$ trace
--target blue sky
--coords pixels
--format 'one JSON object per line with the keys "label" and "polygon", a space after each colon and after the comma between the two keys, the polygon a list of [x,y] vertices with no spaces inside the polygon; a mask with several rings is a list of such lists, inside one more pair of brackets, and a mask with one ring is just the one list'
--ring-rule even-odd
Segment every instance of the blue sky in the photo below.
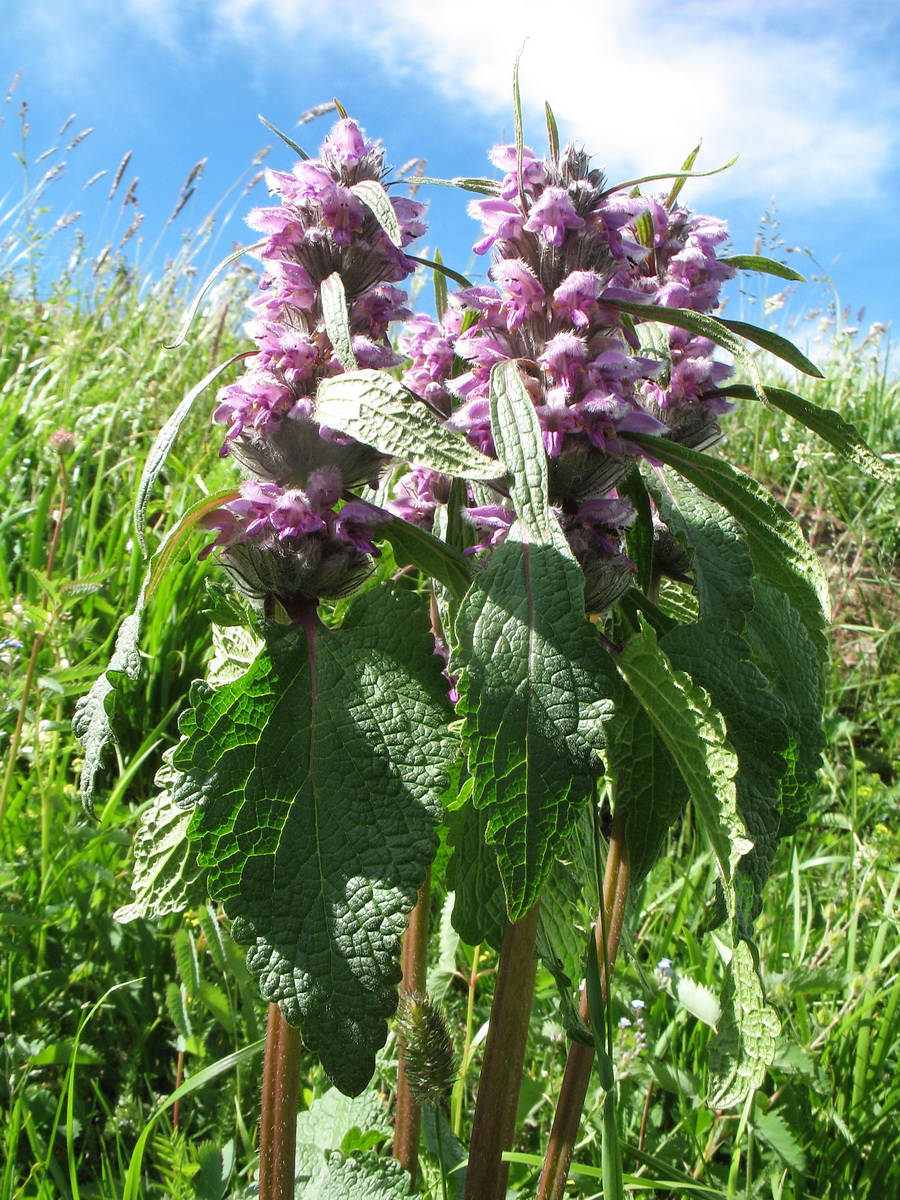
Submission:
{"label": "blue sky", "polygon": [[[151,272],[160,259],[150,254],[193,164],[206,158],[204,174],[177,227],[198,223],[242,179],[220,205],[215,259],[249,236],[240,219],[249,206],[266,201],[263,186],[242,197],[255,153],[275,141],[266,163],[288,170],[292,155],[256,120],[259,112],[314,153],[332,118],[297,129],[300,113],[336,95],[369,134],[383,139],[393,165],[425,156],[431,176],[488,173],[487,147],[511,136],[511,65],[524,41],[521,78],[527,141],[544,148],[543,102],[551,102],[564,139],[577,139],[614,181],[676,167],[702,137],[701,167],[712,168],[739,154],[738,164],[722,175],[690,182],[682,196],[691,207],[727,218],[736,252],[751,252],[761,216],[775,204],[783,244],[810,250],[835,287],[863,332],[876,320],[900,329],[900,226],[895,215],[900,180],[900,4],[840,0],[570,0],[557,4],[529,0],[462,0],[429,6],[408,0],[315,4],[302,0],[121,0],[31,0],[28,5],[2,0],[4,34],[0,52],[0,220],[21,196],[19,103],[27,100],[31,162],[54,143],[57,129],[72,111],[77,115],[54,153],[32,167],[32,183],[59,161],[67,164],[45,193],[55,218],[76,210],[91,246],[121,237],[134,212],[120,213],[120,197],[136,175],[138,207],[145,217],[136,251]],[[432,232],[425,242],[459,270],[484,268],[469,255],[477,229],[465,215],[465,194],[429,188]],[[761,320],[802,319],[832,298],[829,289],[811,284],[786,297],[786,307],[765,317],[738,294],[729,299],[729,315]],[[127,150],[133,153],[115,201],[106,205],[112,175]],[[88,126],[94,131],[67,154],[65,143]],[[19,69],[23,77],[6,105],[1,99]],[[817,270],[791,253],[786,259],[806,274]],[[109,173],[84,190],[86,181],[103,169]]]}

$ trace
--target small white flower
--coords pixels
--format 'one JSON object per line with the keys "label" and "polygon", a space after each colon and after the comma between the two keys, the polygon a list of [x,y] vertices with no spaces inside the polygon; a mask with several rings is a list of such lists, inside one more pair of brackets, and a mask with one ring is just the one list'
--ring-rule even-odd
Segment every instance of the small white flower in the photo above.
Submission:
{"label": "small white flower", "polygon": [[619,1018],[618,1027],[621,1029],[631,1028],[632,1023],[627,1017],[623,1016]]}
{"label": "small white flower", "polygon": [[645,1007],[645,1003],[642,999],[636,998],[638,999],[633,999],[630,1003],[630,1007],[636,1012],[641,1012]]}

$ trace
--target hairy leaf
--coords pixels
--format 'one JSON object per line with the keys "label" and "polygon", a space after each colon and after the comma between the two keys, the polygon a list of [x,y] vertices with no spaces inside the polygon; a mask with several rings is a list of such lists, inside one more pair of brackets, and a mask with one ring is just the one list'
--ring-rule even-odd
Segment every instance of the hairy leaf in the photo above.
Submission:
{"label": "hairy leaf", "polygon": [[493,551],[488,567],[477,575],[457,614],[452,670],[460,670],[458,711],[464,716],[475,807],[488,811],[487,838],[495,845],[510,919],[516,921],[533,905],[570,827],[578,805],[590,792],[601,765],[595,751],[602,740],[602,724],[611,714],[608,659],[584,615],[583,575],[550,508],[547,496],[547,467],[537,416],[514,363],[505,363],[492,371],[491,396],[493,431],[498,450],[510,469],[510,497],[518,517],[503,543]]}
{"label": "hairy leaf", "polygon": [[[900,480],[900,473],[876,454],[868,445],[855,425],[833,410],[822,407],[786,389],[767,387],[763,390],[770,405],[781,410],[820,436],[846,460],[871,477],[884,482],[897,484]],[[752,390],[744,385],[734,385],[717,391],[715,395],[743,398],[753,398]]]}
{"label": "hairy leaf", "polygon": [[785,594],[802,619],[819,656],[824,659],[827,653],[823,629],[830,612],[828,588],[822,566],[793,517],[763,488],[748,476],[721,460],[662,439],[645,435],[630,435],[632,439],[665,464],[674,468],[697,488],[726,509],[742,525],[756,568],[766,581]]}
{"label": "hairy leaf", "polygon": [[448,475],[464,478],[488,480],[503,476],[505,469],[503,464],[489,458],[470,445],[463,436],[445,426],[425,408],[422,402],[391,376],[380,370],[355,370],[321,381],[317,392],[315,417],[319,423],[348,435],[387,455],[416,463]]}
{"label": "hairy leaf", "polygon": [[[339,361],[345,372],[352,372],[356,370],[357,364],[353,349],[345,291],[342,277],[337,271],[323,280],[320,289],[320,297],[325,327]],[[329,423],[316,416],[321,425]]]}
{"label": "hairy leaf", "polygon": [[778,844],[781,821],[781,789],[793,743],[786,709],[762,672],[753,662],[750,644],[737,632],[718,621],[708,619],[691,625],[678,626],[659,642],[674,668],[686,673],[705,690],[724,717],[728,738],[738,758],[737,807],[754,847],[739,863],[737,879],[738,917],[742,936],[748,937],[761,906],[761,894]]}
{"label": "hairy leaf", "polygon": [[139,918],[152,919],[183,911],[203,902],[207,895],[206,872],[197,861],[197,845],[188,839],[187,832],[192,814],[173,802],[171,787],[178,774],[171,762],[174,747],[164,755],[162,764],[154,780],[160,790],[142,816],[134,840],[134,861],[132,887],[134,898],[131,903],[116,910],[113,917],[123,924]]}
{"label": "hairy leaf", "polygon": [[723,1010],[719,1030],[709,1046],[709,1074],[707,1103],[714,1108],[729,1108],[741,1104],[750,1092],[762,1085],[768,1067],[773,1061],[780,1023],[774,1009],[765,1002],[755,949],[749,941],[738,939],[735,944],[721,999]]}
{"label": "hairy leaf", "polygon": [[402,246],[402,234],[396,214],[388,194],[382,185],[375,180],[367,179],[355,183],[351,189],[358,198],[374,215],[394,246],[398,247]]}
{"label": "hairy leaf", "polygon": [[471,581],[473,571],[464,557],[451,545],[425,530],[399,518],[395,517],[379,530],[391,545],[398,566],[412,565],[450,590],[456,599],[462,598]]}
{"label": "hairy leaf", "polygon": [[718,262],[738,270],[750,271],[767,274],[797,282],[806,282],[806,278],[790,267],[768,257],[756,255],[733,255],[718,258]]}
{"label": "hairy leaf", "polygon": [[266,999],[277,1002],[341,1091],[356,1095],[367,1083],[397,998],[399,940],[438,842],[435,831],[454,747],[447,728],[449,710],[426,616],[418,596],[387,586],[357,596],[341,628],[312,634],[279,626],[265,626],[267,646],[242,678],[216,691],[195,685],[193,710],[181,720],[185,739],[173,758],[184,779],[177,801],[197,808],[190,832],[201,844],[200,863],[208,868],[210,892],[232,918],[235,939],[248,945],[247,961]]}
{"label": "hairy leaf", "polygon": [[752,587],[753,563],[740,526],[724,509],[671,469],[659,473],[648,474],[647,482],[668,528],[685,543],[691,558],[693,581],[702,615],[723,619],[740,629],[754,604]]}

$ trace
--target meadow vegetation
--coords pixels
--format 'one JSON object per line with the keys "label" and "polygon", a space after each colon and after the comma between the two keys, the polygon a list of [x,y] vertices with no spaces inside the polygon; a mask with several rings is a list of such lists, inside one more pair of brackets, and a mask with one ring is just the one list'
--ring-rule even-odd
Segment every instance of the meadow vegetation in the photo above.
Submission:
{"label": "meadow vegetation", "polygon": [[[222,278],[184,345],[166,351],[195,281],[191,243],[148,284],[118,249],[102,256],[78,240],[49,285],[39,266],[53,247],[34,212],[14,218],[0,265],[0,855],[0,1015],[0,1200],[110,1200],[125,1195],[206,1200],[252,1194],[264,1010],[220,915],[208,905],[157,921],[116,919],[130,901],[129,846],[193,679],[204,675],[225,592],[215,565],[185,554],[169,571],[144,619],[142,679],[119,690],[116,757],[96,820],[85,816],[77,796],[78,748],[69,729],[73,706],[106,665],[119,622],[134,606],[145,565],[131,525],[137,483],[154,436],[179,400],[209,369],[243,347],[238,323],[248,278],[238,270]],[[835,605],[834,651],[827,710],[827,744],[816,803],[805,827],[780,848],[758,927],[765,979],[783,1024],[779,1053],[765,1086],[738,1112],[709,1112],[702,1103],[705,1050],[715,1019],[721,960],[715,936],[702,933],[716,875],[710,853],[684,853],[700,835],[688,818],[672,830],[670,847],[641,889],[613,981],[618,1035],[615,1062],[627,1185],[635,1195],[788,1198],[881,1197],[900,1193],[900,919],[900,845],[896,833],[900,752],[900,496],[862,476],[781,414],[745,400],[728,420],[724,454],[769,486],[798,517],[827,564]],[[853,421],[873,448],[900,461],[900,388],[883,333],[853,334],[833,318],[818,347],[825,380],[790,384]],[[440,855],[434,873],[432,992],[444,1001],[462,1064],[445,1121],[463,1143],[492,988],[494,952],[462,944],[450,928]],[[566,1051],[553,978],[541,968],[519,1108],[523,1123],[510,1182],[517,1196],[533,1195]],[[379,1060],[380,1094],[349,1101],[335,1094],[301,1127],[298,1156],[390,1148],[389,1103],[397,1079],[393,1036]],[[200,407],[185,425],[154,494],[147,525],[156,541],[198,497],[233,481]],[[570,1185],[573,1196],[600,1195],[600,1088],[588,1103]],[[433,1122],[426,1130],[423,1188],[436,1197],[454,1182],[440,1179]],[[330,1091],[321,1068],[311,1059],[303,1068],[302,1109]],[[175,1104],[164,1104],[185,1081],[194,1083]]]}

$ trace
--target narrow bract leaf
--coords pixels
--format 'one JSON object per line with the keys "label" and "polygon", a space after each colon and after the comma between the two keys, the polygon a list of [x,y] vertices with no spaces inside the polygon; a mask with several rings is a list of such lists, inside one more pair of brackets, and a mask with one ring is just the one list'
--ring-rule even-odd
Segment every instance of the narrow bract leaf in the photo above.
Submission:
{"label": "narrow bract leaf", "polygon": [[233,489],[208,496],[190,508],[167,534],[151,559],[133,612],[122,621],[108,667],[96,680],[87,694],[78,699],[73,717],[72,728],[76,738],[83,744],[84,756],[80,779],[81,802],[89,813],[93,812],[97,778],[106,748],[116,740],[112,722],[116,685],[124,676],[133,681],[139,679],[141,664],[138,643],[144,608],[158,585],[166,569],[192,532],[200,517],[238,495]]}
{"label": "narrow bract leaf", "polygon": [[378,529],[390,543],[398,566],[412,565],[448,588],[458,601],[462,598],[471,581],[472,571],[468,562],[456,549],[427,531],[395,516],[385,525]]}
{"label": "narrow bract leaf", "polygon": [[486,480],[497,479],[506,472],[503,464],[486,456],[469,444],[464,437],[443,425],[398,381],[380,370],[364,369],[322,380],[317,393],[315,417],[319,423],[343,433],[387,455],[416,463],[455,477]]}
{"label": "narrow bract leaf", "polygon": [[667,210],[671,212],[681,192],[688,177],[688,174],[692,169],[701,149],[701,143],[699,143],[687,156],[682,166],[682,170],[686,173],[678,176],[675,180],[664,205]]}
{"label": "narrow bract leaf", "polygon": [[796,271],[784,264],[764,256],[754,255],[733,255],[718,258],[718,262],[739,270],[752,271],[767,274],[797,282],[807,282],[806,278]]}
{"label": "narrow bract leaf", "polygon": [[822,566],[791,514],[750,477],[724,461],[663,439],[641,434],[628,435],[656,458],[675,469],[696,487],[726,509],[743,527],[749,549],[758,570],[764,579],[784,593],[799,613],[820,656],[824,658],[827,652],[823,631],[825,622],[830,616],[830,602],[827,583]]}
{"label": "narrow bract leaf", "polygon": [[353,351],[345,291],[342,278],[338,272],[334,272],[323,280],[320,289],[320,297],[325,327],[338,359],[345,372],[355,371],[357,367],[356,359]]}
{"label": "narrow bract leaf", "polygon": [[[870,448],[855,425],[848,421],[838,412],[817,405],[807,399],[785,389],[765,387],[765,394],[770,405],[783,411],[823,438],[844,458],[866,474],[883,482],[898,484],[900,480],[900,472],[882,459]],[[752,398],[752,390],[742,385],[735,385],[719,390],[713,394],[727,397]]]}
{"label": "narrow bract leaf", "polygon": [[306,631],[266,625],[267,646],[242,678],[217,690],[194,687],[194,707],[181,721],[185,739],[173,758],[184,780],[175,799],[196,811],[190,834],[201,842],[200,862],[208,868],[210,892],[233,920],[233,937],[248,946],[247,963],[266,1000],[277,1002],[338,1088],[351,1095],[366,1087],[396,1003],[400,938],[437,844],[436,830],[455,746],[447,728],[450,712],[424,604],[414,593],[384,585],[355,598],[341,628],[307,636]]}
{"label": "narrow bract leaf", "polygon": [[258,118],[264,126],[272,132],[286,144],[300,159],[305,161],[309,159],[310,155],[301,148],[295,141],[260,114],[258,114]]}
{"label": "narrow bract leaf", "polygon": [[134,523],[139,544],[143,552],[147,553],[146,530],[145,525],[147,508],[152,489],[163,467],[182,425],[198,396],[227,369],[249,355],[251,350],[235,355],[209,372],[200,382],[187,393],[161,429],[147,457],[138,486],[134,511]]}
{"label": "narrow bract leaf", "polygon": [[362,180],[352,186],[351,190],[358,198],[374,215],[395,247],[402,247],[402,234],[396,213],[385,188],[375,180]]}
{"label": "narrow bract leaf", "polygon": [[449,179],[443,179],[423,176],[417,179],[418,184],[451,187],[486,195],[493,196],[499,195],[501,184],[497,181],[484,178],[456,177]]}
{"label": "narrow bract leaf", "polygon": [[706,177],[721,173],[733,166],[740,156],[736,155],[722,166],[708,171],[701,172],[678,170],[656,174],[648,175],[628,180],[605,189],[600,197],[602,199],[614,193],[629,188],[638,187],[644,183],[673,178],[699,178]]}
{"label": "narrow bract leaf", "polygon": [[722,318],[716,318],[719,322],[736,335],[759,346],[804,373],[815,378],[824,378],[821,370],[787,339],[776,333],[745,322]]}
{"label": "narrow bract leaf", "polygon": [[181,328],[172,343],[165,344],[164,348],[168,350],[174,349],[182,344],[199,309],[204,296],[224,268],[244,256],[260,249],[265,245],[265,241],[261,241],[234,251],[223,259],[214,269],[206,279],[186,312]]}
{"label": "narrow bract leaf", "polygon": [[422,265],[430,268],[437,273],[459,284],[462,288],[467,289],[473,287],[472,282],[458,272],[448,267],[441,261],[437,259],[432,260],[407,253],[404,255],[411,260]]}

